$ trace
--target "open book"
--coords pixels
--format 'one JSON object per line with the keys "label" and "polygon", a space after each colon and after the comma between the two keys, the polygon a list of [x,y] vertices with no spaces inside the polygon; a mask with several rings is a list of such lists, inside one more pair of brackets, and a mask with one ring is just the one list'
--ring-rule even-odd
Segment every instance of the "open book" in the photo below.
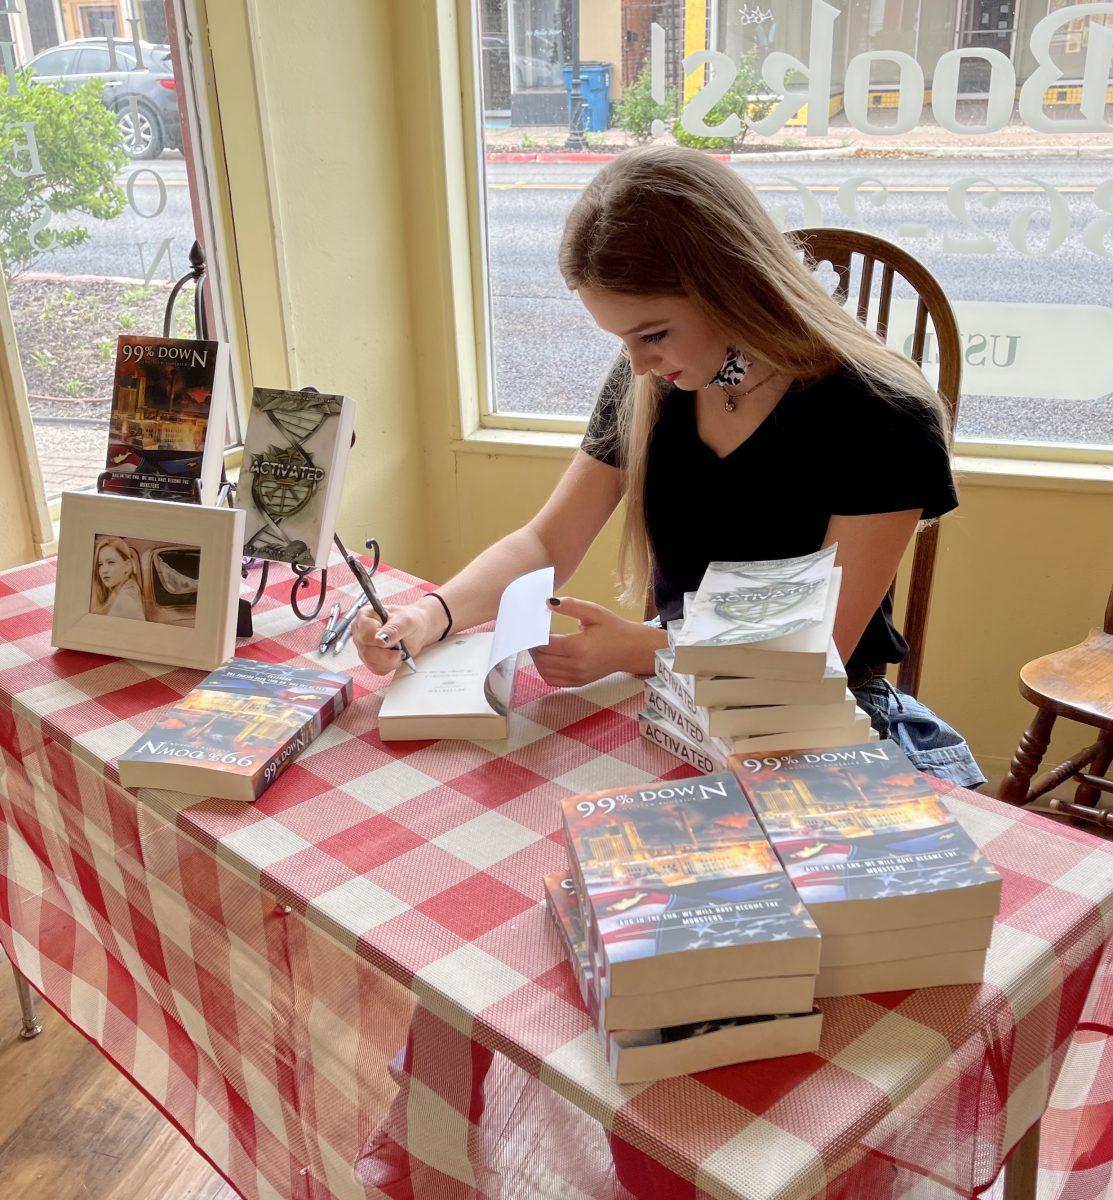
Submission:
{"label": "open book", "polygon": [[411,740],[453,738],[498,739],[508,737],[508,717],[518,656],[522,651],[548,642],[551,620],[547,599],[553,595],[554,573],[550,566],[517,578],[503,591],[494,630],[458,635],[424,648],[415,660],[416,672],[397,671],[383,699],[377,726],[382,740]]}

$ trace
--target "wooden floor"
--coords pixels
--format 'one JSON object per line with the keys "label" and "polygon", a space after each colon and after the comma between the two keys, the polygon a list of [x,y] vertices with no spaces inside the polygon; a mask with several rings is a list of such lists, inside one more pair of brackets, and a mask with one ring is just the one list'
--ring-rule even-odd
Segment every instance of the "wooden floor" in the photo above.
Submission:
{"label": "wooden floor", "polygon": [[44,1033],[30,1041],[19,1040],[19,1007],[10,967],[0,952],[0,1196],[21,1200],[234,1200],[237,1195],[138,1090],[43,1001],[37,1005]]}

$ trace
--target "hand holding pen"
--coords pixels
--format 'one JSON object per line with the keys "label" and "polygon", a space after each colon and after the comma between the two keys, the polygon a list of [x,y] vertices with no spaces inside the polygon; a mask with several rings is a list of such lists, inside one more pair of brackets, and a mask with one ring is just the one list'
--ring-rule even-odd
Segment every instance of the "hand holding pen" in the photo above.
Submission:
{"label": "hand holding pen", "polygon": [[[390,618],[376,591],[369,572],[355,555],[348,551],[337,534],[334,540],[353,574],[359,583],[369,605],[384,626]],[[396,645],[389,645],[390,635],[381,629],[373,636],[388,649],[398,649],[402,660],[412,672],[416,673],[417,669],[412,660],[412,656],[404,641],[399,639]],[[379,551],[377,543],[371,542],[368,548],[374,550],[374,566],[378,565]]]}

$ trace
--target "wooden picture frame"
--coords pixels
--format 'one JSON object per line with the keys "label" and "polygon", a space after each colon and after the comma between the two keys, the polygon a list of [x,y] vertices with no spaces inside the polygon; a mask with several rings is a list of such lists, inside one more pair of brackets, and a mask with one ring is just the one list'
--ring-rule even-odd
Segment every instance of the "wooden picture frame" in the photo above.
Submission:
{"label": "wooden picture frame", "polygon": [[55,647],[212,671],[234,655],[244,513],[235,509],[97,493],[67,492],[62,496],[52,640]]}

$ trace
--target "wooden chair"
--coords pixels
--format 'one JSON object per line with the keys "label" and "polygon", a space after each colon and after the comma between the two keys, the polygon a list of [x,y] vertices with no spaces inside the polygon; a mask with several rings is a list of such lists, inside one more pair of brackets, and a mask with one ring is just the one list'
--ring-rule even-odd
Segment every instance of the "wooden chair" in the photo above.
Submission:
{"label": "wooden chair", "polygon": [[[917,297],[911,352],[912,359],[922,367],[929,320],[935,336],[939,357],[938,389],[950,415],[951,442],[957,419],[962,363],[961,345],[954,313],[940,285],[925,267],[904,250],[879,237],[853,230],[809,228],[787,234],[813,264],[829,263],[836,273],[835,295],[842,303],[847,301],[854,278],[855,255],[861,260],[857,278],[856,317],[864,324],[872,324],[882,342],[887,336],[894,285],[898,277],[905,280]],[[910,650],[898,669],[897,687],[914,696],[919,687],[930,598],[938,541],[938,525],[928,524],[917,531],[902,632]],[[646,619],[656,615],[651,594],[646,605]],[[874,282],[879,282],[875,311],[870,311]],[[895,579],[889,594],[895,595]]]}
{"label": "wooden chair", "polygon": [[[1038,709],[1022,738],[998,794],[999,799],[1020,806],[1073,779],[1078,783],[1074,801],[1052,799],[1050,808],[1113,829],[1113,810],[1095,807],[1101,793],[1113,794],[1113,781],[1105,777],[1113,759],[1113,591],[1111,587],[1101,631],[1094,628],[1083,642],[1028,662],[1019,673],[1020,694]],[[1053,726],[1060,716],[1097,730],[1096,739],[1065,762],[1033,779],[1049,744]]]}

